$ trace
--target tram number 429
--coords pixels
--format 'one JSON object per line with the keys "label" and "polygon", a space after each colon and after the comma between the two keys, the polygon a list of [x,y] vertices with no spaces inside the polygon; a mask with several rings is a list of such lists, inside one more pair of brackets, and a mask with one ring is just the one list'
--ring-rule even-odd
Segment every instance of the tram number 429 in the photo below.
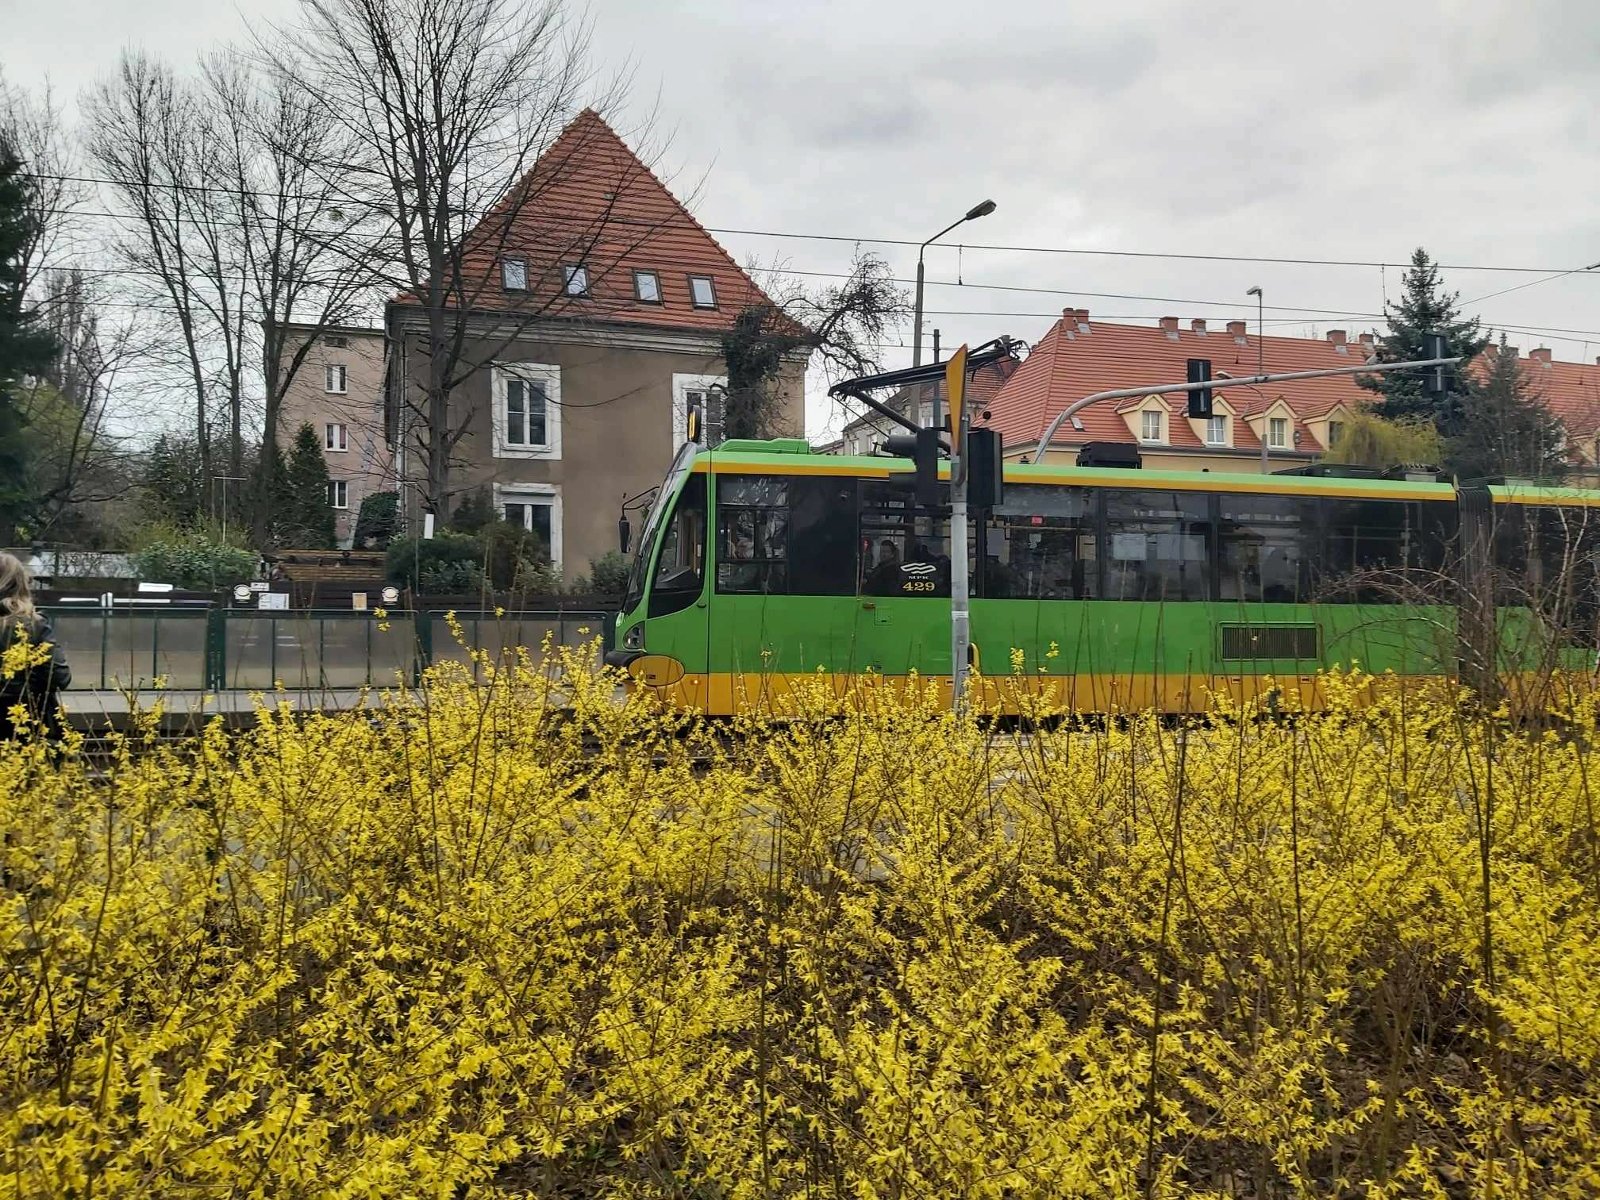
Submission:
{"label": "tram number 429", "polygon": [[903,593],[923,594],[932,593],[937,590],[937,584],[931,580],[907,580],[902,583],[902,589]]}

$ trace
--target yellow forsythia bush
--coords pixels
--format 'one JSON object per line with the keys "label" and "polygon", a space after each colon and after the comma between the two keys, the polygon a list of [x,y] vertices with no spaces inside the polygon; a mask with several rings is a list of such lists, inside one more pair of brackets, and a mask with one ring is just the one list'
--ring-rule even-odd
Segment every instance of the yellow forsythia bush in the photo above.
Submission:
{"label": "yellow forsythia bush", "polygon": [[790,719],[711,726],[612,697],[615,681],[562,656],[472,678],[455,665],[363,712],[302,718],[269,707],[255,731],[119,746],[108,769],[30,741],[1,748],[0,1193],[7,1197],[1112,1197],[1592,1197],[1600,1193],[1600,757],[1589,757],[1596,711],[1584,701],[1535,730],[1444,700],[1394,695],[1357,707],[1363,681],[1331,681],[1333,713],[1263,721],[1232,713],[1180,726],[1148,718],[1017,731],[938,713],[931,697],[882,695],[847,712],[822,692],[798,697]]}

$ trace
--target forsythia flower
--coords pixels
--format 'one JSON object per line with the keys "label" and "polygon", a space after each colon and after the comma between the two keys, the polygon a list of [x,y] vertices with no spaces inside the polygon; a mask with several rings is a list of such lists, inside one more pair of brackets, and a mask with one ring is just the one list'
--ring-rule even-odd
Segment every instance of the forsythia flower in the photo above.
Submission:
{"label": "forsythia flower", "polygon": [[[146,719],[94,763],[28,738],[0,745],[0,1172],[6,1196],[457,1197],[978,1197],[1467,1196],[1592,1196],[1600,1192],[1600,929],[1591,700],[1579,699],[1521,729],[1447,695],[1406,695],[1368,676],[1319,678],[1330,712],[1279,721],[1225,700],[1204,724],[1137,714],[1091,726],[1040,720],[1019,730],[949,713],[936,680],[884,678],[849,695],[825,672],[773,693],[773,711],[715,725],[615,691],[621,677],[547,641],[443,666],[364,711],[310,716],[263,706],[251,732],[214,724],[182,741],[159,742]],[[1014,650],[1015,678],[983,682],[982,696],[1061,716]]]}

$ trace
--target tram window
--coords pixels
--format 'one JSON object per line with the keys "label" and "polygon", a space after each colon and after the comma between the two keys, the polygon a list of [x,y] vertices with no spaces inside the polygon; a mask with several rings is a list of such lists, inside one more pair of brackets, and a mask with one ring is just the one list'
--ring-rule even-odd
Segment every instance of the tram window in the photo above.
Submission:
{"label": "tram window", "polygon": [[1328,500],[1317,505],[1316,557],[1313,561],[1313,591],[1317,600],[1348,603],[1393,604],[1417,599],[1418,580],[1409,573],[1411,562],[1409,552],[1415,519],[1409,511],[1416,505],[1395,501],[1373,500]]}
{"label": "tram window", "polygon": [[811,476],[790,479],[790,592],[798,595],[854,595],[856,586],[857,506],[857,480],[847,477]]}
{"label": "tram window", "polygon": [[759,476],[727,476],[718,479],[718,557],[717,590],[722,593],[747,594],[785,593],[788,589],[789,481],[783,477]]}
{"label": "tram window", "polygon": [[1023,484],[1007,486],[1004,504],[994,510],[990,527],[986,530],[981,595],[990,598],[1064,599],[1090,598],[1097,593],[1094,496],[1082,489]]}
{"label": "tram window", "polygon": [[657,559],[648,612],[649,616],[658,616],[682,610],[699,598],[703,589],[706,542],[706,492],[704,475],[692,475],[685,484],[666,527]]}
{"label": "tram window", "polygon": [[944,516],[932,517],[917,509],[911,491],[875,481],[865,481],[861,488],[860,531],[860,589],[864,595],[940,597],[950,596],[950,571],[948,521]]}
{"label": "tram window", "polygon": [[1528,570],[1535,576],[1515,604],[1535,603],[1549,623],[1580,644],[1595,645],[1597,619],[1600,615],[1600,510],[1577,507],[1543,507],[1527,511],[1526,525],[1533,533],[1532,541],[1523,548]]}
{"label": "tram window", "polygon": [[1295,603],[1309,597],[1305,502],[1295,497],[1268,495],[1224,495],[1219,498],[1219,590],[1221,599],[1251,602]]}
{"label": "tram window", "polygon": [[843,477],[718,476],[718,593],[736,594],[854,595],[856,585],[856,480]]}
{"label": "tram window", "polygon": [[1113,490],[1106,493],[1107,599],[1158,601],[1198,601],[1209,599],[1209,546],[1210,536],[1209,497],[1203,494],[1176,492]]}

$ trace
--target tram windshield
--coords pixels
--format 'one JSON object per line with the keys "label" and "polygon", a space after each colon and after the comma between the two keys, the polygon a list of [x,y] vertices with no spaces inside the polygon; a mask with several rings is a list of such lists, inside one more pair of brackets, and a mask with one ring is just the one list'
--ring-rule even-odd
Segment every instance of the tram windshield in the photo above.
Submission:
{"label": "tram windshield", "polygon": [[642,600],[649,561],[652,556],[662,519],[679,487],[690,472],[695,455],[700,448],[696,443],[685,442],[679,448],[649,509],[642,528],[635,557],[630,569],[628,584],[621,611],[630,613]]}

